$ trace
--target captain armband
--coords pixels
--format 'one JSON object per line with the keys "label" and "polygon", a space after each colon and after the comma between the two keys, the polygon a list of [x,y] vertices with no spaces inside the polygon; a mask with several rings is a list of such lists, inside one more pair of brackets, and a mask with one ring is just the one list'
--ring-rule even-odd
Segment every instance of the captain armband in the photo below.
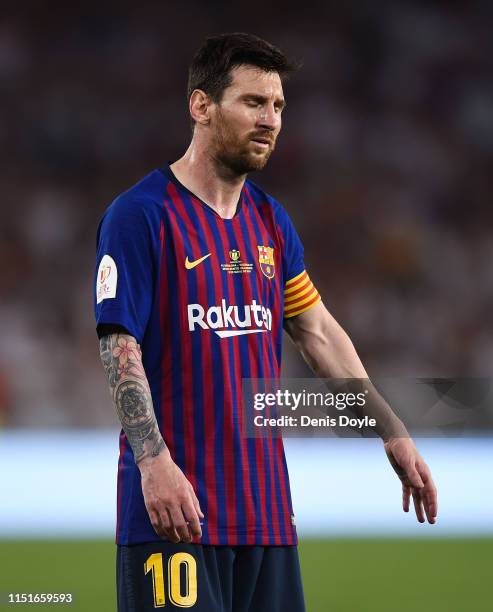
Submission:
{"label": "captain armband", "polygon": [[284,290],[284,318],[290,318],[306,311],[319,302],[321,298],[305,270],[303,272],[286,282]]}

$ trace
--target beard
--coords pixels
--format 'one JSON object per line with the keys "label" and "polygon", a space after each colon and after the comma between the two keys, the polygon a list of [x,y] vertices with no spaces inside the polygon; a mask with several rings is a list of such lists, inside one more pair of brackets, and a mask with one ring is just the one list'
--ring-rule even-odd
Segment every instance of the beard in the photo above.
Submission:
{"label": "beard", "polygon": [[[275,141],[270,133],[266,133],[265,129],[262,133],[258,131],[241,138],[228,123],[221,116],[221,120],[217,122],[218,127],[215,139],[215,150],[213,155],[219,164],[235,175],[244,175],[250,172],[263,169],[275,148]],[[268,138],[271,142],[268,148],[259,152],[255,152],[255,147],[252,143],[252,138],[259,137]]]}

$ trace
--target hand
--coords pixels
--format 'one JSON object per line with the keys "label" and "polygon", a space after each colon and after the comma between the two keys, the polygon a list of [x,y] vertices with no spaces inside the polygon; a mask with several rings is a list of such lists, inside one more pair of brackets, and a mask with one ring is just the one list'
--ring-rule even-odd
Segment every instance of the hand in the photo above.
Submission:
{"label": "hand", "polygon": [[167,448],[156,457],[143,459],[138,465],[141,472],[142,489],[145,503],[153,528],[160,537],[167,538],[175,543],[180,541],[191,542],[193,537],[200,538],[202,534],[200,524],[200,519],[205,518],[192,486],[178,466],[173,461]]}
{"label": "hand", "polygon": [[402,482],[403,494],[403,510],[409,513],[410,499],[412,494],[417,519],[421,523],[425,523],[425,513],[429,523],[433,525],[436,521],[438,505],[436,488],[433,481],[430,470],[420,455],[413,441],[409,438],[391,438],[384,443],[385,451],[392,466]]}

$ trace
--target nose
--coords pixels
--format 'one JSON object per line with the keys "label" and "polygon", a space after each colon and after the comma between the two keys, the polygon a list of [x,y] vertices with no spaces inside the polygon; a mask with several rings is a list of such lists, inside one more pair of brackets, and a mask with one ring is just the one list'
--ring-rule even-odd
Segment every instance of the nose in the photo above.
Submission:
{"label": "nose", "polygon": [[281,118],[279,113],[277,113],[273,105],[264,105],[261,109],[258,119],[258,127],[272,131],[274,131],[280,127]]}

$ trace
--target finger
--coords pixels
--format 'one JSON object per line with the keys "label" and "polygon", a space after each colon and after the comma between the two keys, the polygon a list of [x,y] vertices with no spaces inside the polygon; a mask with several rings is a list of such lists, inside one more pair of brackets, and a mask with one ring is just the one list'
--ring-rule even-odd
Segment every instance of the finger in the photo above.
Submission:
{"label": "finger", "polygon": [[185,542],[191,542],[191,537],[189,529],[182,511],[180,506],[173,506],[168,508],[173,525],[179,537],[179,539]]}
{"label": "finger", "polygon": [[404,467],[406,475],[409,480],[411,486],[417,489],[420,489],[424,487],[424,483],[416,467],[414,462],[410,462],[409,464]]}
{"label": "finger", "polygon": [[403,485],[403,509],[405,513],[409,512],[411,491],[410,487],[406,485]]}
{"label": "finger", "polygon": [[199,517],[196,508],[191,500],[182,504],[182,510],[185,517],[188,522],[188,526],[190,530],[193,537],[201,537],[202,534]]}
{"label": "finger", "polygon": [[165,537],[165,531],[162,524],[160,520],[159,513],[156,511],[152,510],[150,511],[148,510],[149,517],[153,528],[157,535],[161,537],[161,538]]}
{"label": "finger", "polygon": [[422,493],[426,515],[429,523],[433,525],[436,521],[438,507],[437,492],[435,487],[432,482],[425,485],[425,489]]}
{"label": "finger", "polygon": [[419,490],[413,488],[412,493],[413,501],[417,519],[420,523],[424,523],[425,521],[424,513],[423,509],[422,502]]}
{"label": "finger", "polygon": [[199,500],[198,499],[192,487],[192,493],[193,503],[197,513],[200,518],[204,518],[204,515],[201,509]]}
{"label": "finger", "polygon": [[161,538],[166,540],[173,538],[173,530],[170,526],[170,523],[168,515],[165,511],[164,515],[156,510],[154,513],[154,521],[153,526],[156,532]]}
{"label": "finger", "polygon": [[438,503],[437,490],[433,481],[430,470],[427,465],[423,463],[423,465],[419,467],[423,482],[425,483],[424,489],[422,491],[422,496],[428,521],[432,524],[435,523],[438,509]]}
{"label": "finger", "polygon": [[167,529],[167,538],[174,543],[178,543],[180,540],[180,538],[173,524],[171,514],[168,508],[166,508],[164,513],[166,514],[166,521],[168,526]]}
{"label": "finger", "polygon": [[165,508],[160,512],[159,517],[162,527],[163,535],[161,536],[165,539],[175,541],[178,537],[172,526],[167,510]]}

